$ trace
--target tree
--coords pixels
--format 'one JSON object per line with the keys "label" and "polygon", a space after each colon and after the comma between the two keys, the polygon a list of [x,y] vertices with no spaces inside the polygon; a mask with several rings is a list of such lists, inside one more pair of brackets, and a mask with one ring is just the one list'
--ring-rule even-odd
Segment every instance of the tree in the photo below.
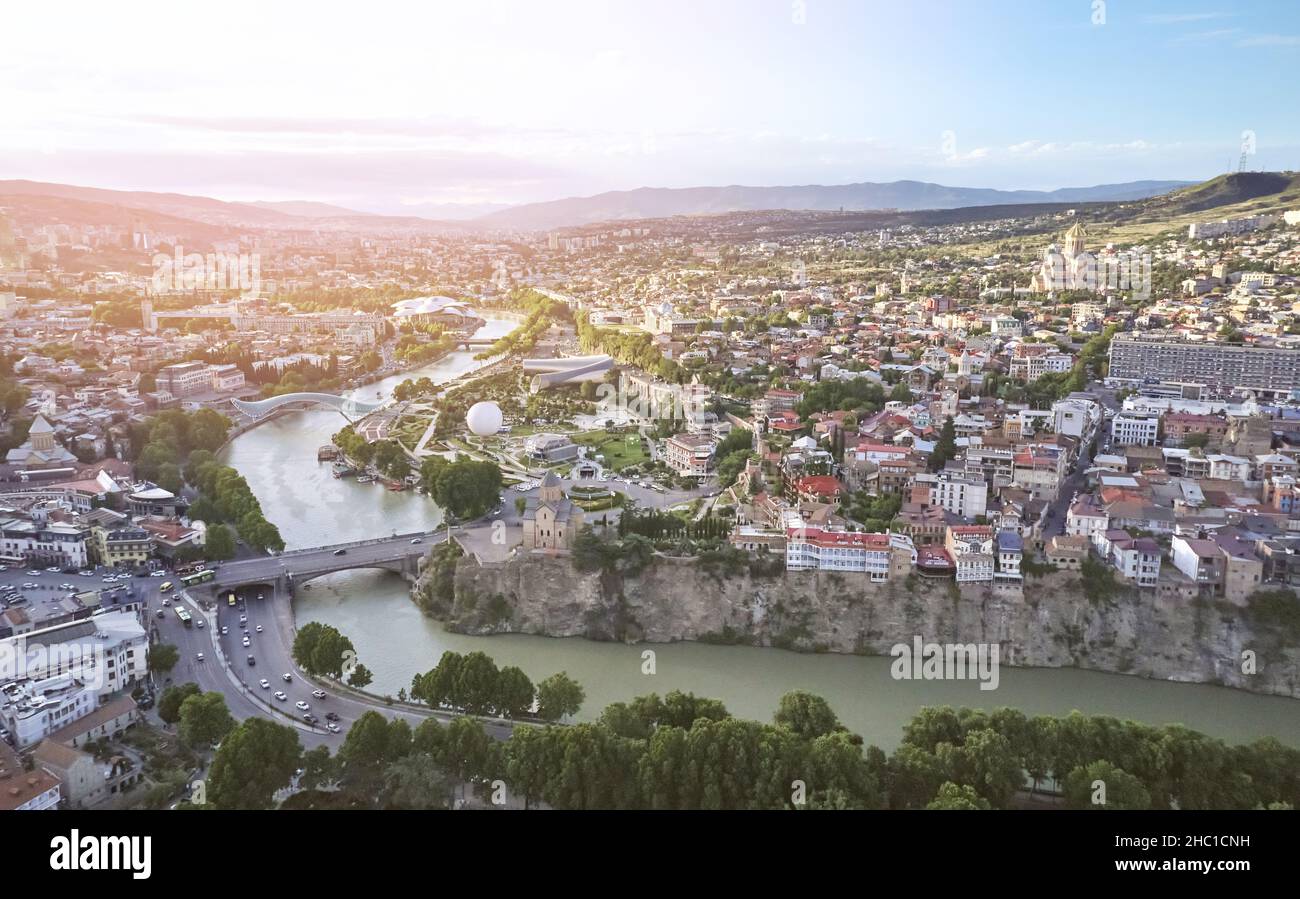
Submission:
{"label": "tree", "polygon": [[929,459],[929,470],[933,472],[942,470],[947,462],[955,458],[957,453],[955,429],[955,424],[952,416],[948,416],[941,429],[939,438]]}
{"label": "tree", "polygon": [[959,785],[947,780],[942,784],[933,800],[925,806],[928,810],[986,810],[991,807],[986,799],[982,798],[970,785]]}
{"label": "tree", "polygon": [[299,786],[304,789],[317,789],[336,781],[339,775],[337,762],[331,755],[328,746],[320,745],[304,753],[302,763],[303,774],[299,778]]}
{"label": "tree", "polygon": [[448,798],[455,784],[439,767],[431,755],[415,753],[399,759],[388,765],[383,775],[384,781],[380,803],[383,808],[420,810],[449,808]]}
{"label": "tree", "polygon": [[224,696],[218,692],[207,692],[187,697],[180,707],[179,734],[183,742],[192,747],[197,748],[210,745],[223,739],[235,727],[235,721],[227,708]]}
{"label": "tree", "polygon": [[[1108,761],[1098,760],[1087,765],[1074,768],[1064,779],[1063,788],[1067,807],[1075,809],[1146,809],[1151,807],[1151,796],[1140,780]],[[1101,788],[1104,788],[1104,802],[1093,802],[1094,798],[1102,795]],[[1100,781],[1101,787],[1093,786]]]}
{"label": "tree", "polygon": [[180,685],[170,686],[164,689],[157,705],[159,717],[167,724],[175,724],[180,720],[180,716],[182,704],[189,698],[200,694],[201,690],[196,683],[191,682]]}
{"label": "tree", "polygon": [[585,691],[577,682],[568,677],[566,672],[560,672],[545,679],[537,685],[538,715],[546,721],[558,721],[569,715],[576,714],[585,699]]}
{"label": "tree", "polygon": [[373,682],[373,676],[369,669],[363,664],[358,663],[347,680],[349,685],[358,689],[363,689]]}
{"label": "tree", "polygon": [[498,713],[512,718],[516,718],[526,714],[530,711],[535,698],[536,689],[524,671],[515,666],[507,666],[499,671],[493,699],[493,705]]}
{"label": "tree", "polygon": [[289,785],[302,757],[302,749],[296,732],[293,728],[257,717],[244,720],[228,734],[214,758],[209,774],[208,800],[219,809],[270,809],[274,792]]}
{"label": "tree", "polygon": [[787,727],[799,736],[811,740],[844,728],[824,698],[804,691],[791,691],[781,697],[774,721],[778,725]]}
{"label": "tree", "polygon": [[355,650],[350,640],[333,627],[319,622],[307,622],[296,634],[292,650],[294,660],[311,675],[326,675],[338,680],[342,676],[342,672],[349,659],[355,659]]}
{"label": "tree", "polygon": [[235,557],[236,550],[235,539],[231,531],[226,525],[218,523],[209,525],[206,534],[204,546],[204,557],[208,560],[227,560]]}
{"label": "tree", "polygon": [[179,660],[179,651],[176,646],[169,644],[156,644],[149,649],[149,671],[164,674],[172,670]]}

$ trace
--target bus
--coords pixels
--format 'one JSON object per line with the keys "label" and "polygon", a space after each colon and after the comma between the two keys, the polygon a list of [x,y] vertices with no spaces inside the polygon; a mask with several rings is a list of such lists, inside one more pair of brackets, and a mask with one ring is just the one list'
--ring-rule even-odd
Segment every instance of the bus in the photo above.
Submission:
{"label": "bus", "polygon": [[210,569],[206,569],[185,576],[180,579],[181,585],[187,587],[211,581],[215,578],[215,571]]}
{"label": "bus", "polygon": [[166,581],[160,585],[159,589],[160,593],[167,593],[172,590],[173,586],[172,582]]}
{"label": "bus", "polygon": [[178,619],[185,627],[190,628],[192,627],[192,617],[188,611],[178,605],[174,607]]}
{"label": "bus", "polygon": [[234,607],[236,604],[236,594],[233,590],[228,595],[227,599],[229,607]]}

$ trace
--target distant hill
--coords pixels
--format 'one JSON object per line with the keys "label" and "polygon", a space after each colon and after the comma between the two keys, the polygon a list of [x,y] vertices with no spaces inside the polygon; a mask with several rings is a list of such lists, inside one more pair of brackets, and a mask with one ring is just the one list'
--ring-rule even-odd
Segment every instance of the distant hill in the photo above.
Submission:
{"label": "distant hill", "polygon": [[309,201],[252,201],[242,205],[250,205],[295,216],[310,218],[366,216],[371,214],[343,207],[321,202]]}
{"label": "distant hill", "polygon": [[1143,181],[1047,191],[1014,190],[953,187],[918,181],[900,181],[885,183],[867,182],[843,185],[812,185],[777,187],[736,186],[683,188],[646,188],[522,205],[481,217],[475,221],[487,226],[528,230],[584,225],[597,222],[764,210],[847,211],[949,209],[988,205],[1122,201],[1143,199],[1194,183],[1182,181]]}

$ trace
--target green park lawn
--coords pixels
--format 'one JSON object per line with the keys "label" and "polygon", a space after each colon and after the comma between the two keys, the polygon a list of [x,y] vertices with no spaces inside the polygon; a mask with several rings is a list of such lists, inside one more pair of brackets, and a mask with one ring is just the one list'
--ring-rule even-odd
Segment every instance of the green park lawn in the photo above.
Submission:
{"label": "green park lawn", "polygon": [[637,465],[647,461],[648,455],[644,450],[641,436],[634,432],[612,434],[602,429],[573,435],[572,439],[576,442],[592,448],[592,455],[598,453],[604,455],[604,463],[607,468],[618,470],[631,465]]}

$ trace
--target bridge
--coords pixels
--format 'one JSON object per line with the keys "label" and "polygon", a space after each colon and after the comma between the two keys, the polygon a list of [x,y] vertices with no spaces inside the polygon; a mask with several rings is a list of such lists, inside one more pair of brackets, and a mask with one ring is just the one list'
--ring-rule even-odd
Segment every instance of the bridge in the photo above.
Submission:
{"label": "bridge", "polygon": [[292,591],[294,587],[316,578],[341,571],[368,568],[393,571],[412,581],[419,572],[421,560],[432,546],[445,540],[445,532],[434,534],[417,532],[348,543],[288,551],[278,555],[223,562],[216,570],[214,586],[219,589],[265,584]]}
{"label": "bridge", "polygon": [[457,348],[466,350],[477,349],[483,349],[489,347],[495,343],[497,338],[471,338],[458,339],[456,343]]}
{"label": "bridge", "polygon": [[329,408],[338,411],[349,421],[355,421],[381,408],[385,403],[364,402],[354,398],[322,393],[300,392],[284,394],[267,399],[253,401],[231,400],[235,407],[248,416],[256,420],[283,409]]}

